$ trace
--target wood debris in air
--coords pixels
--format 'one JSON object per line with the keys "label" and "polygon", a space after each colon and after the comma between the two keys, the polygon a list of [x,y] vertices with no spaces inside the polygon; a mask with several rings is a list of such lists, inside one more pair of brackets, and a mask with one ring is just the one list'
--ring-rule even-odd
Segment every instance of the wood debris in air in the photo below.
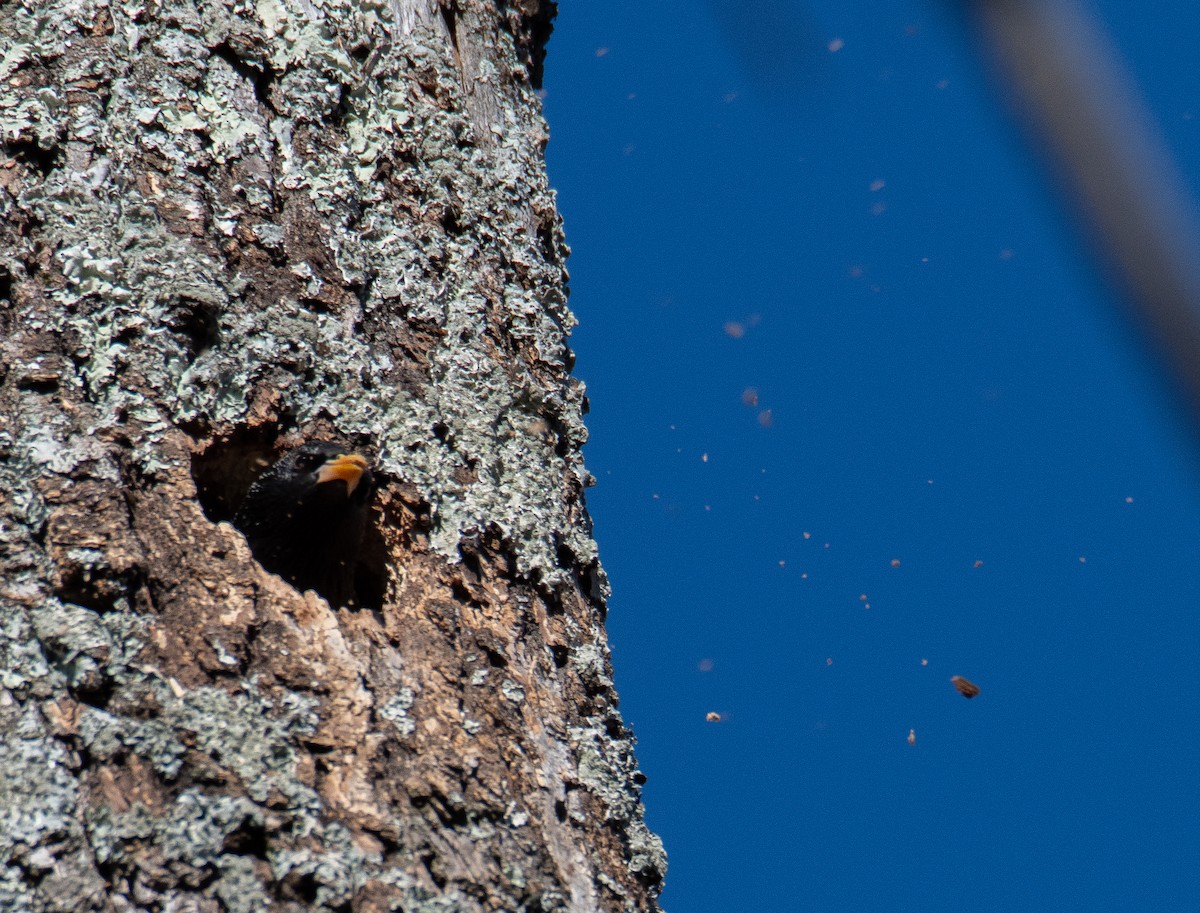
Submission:
{"label": "wood debris in air", "polygon": [[980,689],[976,684],[961,676],[956,675],[951,678],[951,682],[957,691],[967,699],[971,699],[979,695]]}

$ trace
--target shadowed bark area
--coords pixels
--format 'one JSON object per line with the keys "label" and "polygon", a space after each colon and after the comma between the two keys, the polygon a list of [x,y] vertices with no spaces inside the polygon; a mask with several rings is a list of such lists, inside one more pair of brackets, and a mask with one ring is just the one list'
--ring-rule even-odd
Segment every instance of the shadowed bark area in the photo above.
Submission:
{"label": "shadowed bark area", "polygon": [[[583,500],[583,387],[569,376],[566,248],[542,158],[547,136],[536,93],[554,6],[545,0],[216,0],[113,3],[109,0],[0,1],[0,528],[0,909],[19,911],[654,911],[666,863],[660,842],[644,827],[632,738],[618,714],[603,626],[606,589]],[[230,520],[257,473],[286,450],[308,439],[339,439],[370,455],[380,486],[363,546],[353,608],[337,608],[261,569]]]}

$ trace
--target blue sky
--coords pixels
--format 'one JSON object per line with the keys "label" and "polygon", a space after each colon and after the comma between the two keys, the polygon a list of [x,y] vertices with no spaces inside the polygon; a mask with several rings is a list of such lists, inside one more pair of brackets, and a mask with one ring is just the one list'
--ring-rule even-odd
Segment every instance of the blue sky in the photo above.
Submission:
{"label": "blue sky", "polygon": [[[998,101],[970,37],[942,2],[566,1],[550,44],[545,79],[550,171],[571,243],[572,305],[582,323],[572,340],[590,397],[588,464],[600,481],[589,497],[603,560],[615,588],[608,624],[624,713],[639,735],[648,822],[665,839],[671,866],[663,901],[670,913],[1127,909],[1200,910],[1200,745],[1196,699],[1200,684],[1200,439],[1078,234],[1061,195]],[[1096,9],[1132,70],[1192,188],[1200,188],[1200,7],[1172,0],[1151,7],[1104,0]],[[948,683],[956,673],[978,682],[982,695],[967,702]]]}

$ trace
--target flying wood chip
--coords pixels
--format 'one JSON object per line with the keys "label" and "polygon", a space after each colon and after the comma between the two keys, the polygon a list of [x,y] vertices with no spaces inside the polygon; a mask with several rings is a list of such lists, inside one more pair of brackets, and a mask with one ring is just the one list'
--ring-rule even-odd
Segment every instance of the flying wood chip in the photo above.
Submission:
{"label": "flying wood chip", "polygon": [[980,692],[980,688],[972,682],[961,676],[955,676],[951,677],[951,682],[957,691],[963,696],[968,699],[976,697]]}

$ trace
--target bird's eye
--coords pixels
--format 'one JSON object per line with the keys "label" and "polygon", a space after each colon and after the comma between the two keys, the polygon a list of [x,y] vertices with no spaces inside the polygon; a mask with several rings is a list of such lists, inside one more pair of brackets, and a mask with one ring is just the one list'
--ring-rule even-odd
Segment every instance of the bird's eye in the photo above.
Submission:
{"label": "bird's eye", "polygon": [[325,462],[325,458],[316,454],[307,454],[300,457],[296,463],[298,469],[304,472],[309,472],[315,470]]}

